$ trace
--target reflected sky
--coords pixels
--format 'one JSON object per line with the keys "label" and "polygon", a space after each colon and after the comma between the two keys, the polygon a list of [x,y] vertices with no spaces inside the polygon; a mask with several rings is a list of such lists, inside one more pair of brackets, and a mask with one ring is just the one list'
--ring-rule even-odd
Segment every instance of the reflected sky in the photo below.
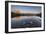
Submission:
{"label": "reflected sky", "polygon": [[21,16],[18,21],[16,18],[16,17],[11,19],[11,28],[20,28],[31,27],[41,27],[41,18],[37,16],[28,16],[30,17],[26,16]]}

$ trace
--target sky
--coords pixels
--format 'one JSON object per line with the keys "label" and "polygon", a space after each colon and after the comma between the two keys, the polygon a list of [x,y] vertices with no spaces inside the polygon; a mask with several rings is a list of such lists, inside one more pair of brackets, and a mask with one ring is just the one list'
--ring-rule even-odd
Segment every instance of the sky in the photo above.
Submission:
{"label": "sky", "polygon": [[16,5],[11,5],[11,11],[14,12],[15,12],[16,9],[19,10],[26,12],[41,12],[41,6],[28,6]]}

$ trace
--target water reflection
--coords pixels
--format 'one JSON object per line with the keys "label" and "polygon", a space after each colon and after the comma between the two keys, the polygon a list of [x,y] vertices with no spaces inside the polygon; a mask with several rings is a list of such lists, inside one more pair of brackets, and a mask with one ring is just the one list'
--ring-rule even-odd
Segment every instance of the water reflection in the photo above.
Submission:
{"label": "water reflection", "polygon": [[21,17],[17,17],[11,18],[11,28],[20,28],[31,27],[41,27],[41,18],[37,16],[19,16]]}

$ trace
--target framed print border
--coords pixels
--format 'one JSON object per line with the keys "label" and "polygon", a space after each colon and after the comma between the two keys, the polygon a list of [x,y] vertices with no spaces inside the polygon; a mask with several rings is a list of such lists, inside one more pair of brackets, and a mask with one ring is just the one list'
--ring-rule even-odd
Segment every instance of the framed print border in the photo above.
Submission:
{"label": "framed print border", "polygon": [[[41,31],[45,31],[45,3],[34,2],[30,2],[18,1],[5,1],[5,33],[14,33],[25,32],[34,32]],[[36,4],[43,4],[44,6],[44,29],[43,30],[39,30],[27,31],[23,31],[11,32],[8,31],[8,5],[10,2],[13,3],[26,3],[31,4],[29,3]]]}

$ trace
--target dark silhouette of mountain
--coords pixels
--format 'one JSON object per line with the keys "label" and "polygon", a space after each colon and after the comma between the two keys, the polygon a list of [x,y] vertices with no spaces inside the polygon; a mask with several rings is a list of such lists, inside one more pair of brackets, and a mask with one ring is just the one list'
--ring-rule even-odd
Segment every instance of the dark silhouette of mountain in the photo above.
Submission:
{"label": "dark silhouette of mountain", "polygon": [[21,13],[17,11],[16,13],[12,12],[11,13],[11,18],[15,17],[24,16],[37,16],[41,17],[41,13],[37,14],[27,13]]}

